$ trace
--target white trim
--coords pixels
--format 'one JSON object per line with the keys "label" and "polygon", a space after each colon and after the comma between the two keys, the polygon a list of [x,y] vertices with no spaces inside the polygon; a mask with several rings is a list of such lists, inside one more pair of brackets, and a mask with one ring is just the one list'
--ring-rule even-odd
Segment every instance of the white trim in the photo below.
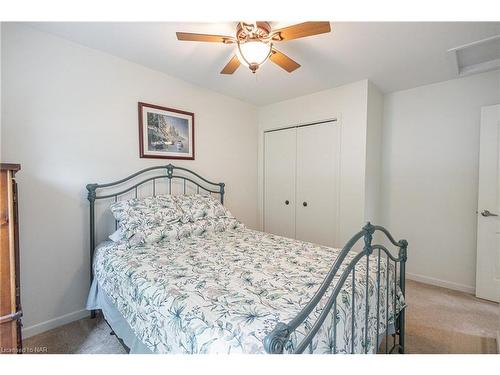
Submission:
{"label": "white trim", "polygon": [[315,125],[332,122],[339,122],[338,117],[332,117],[334,118],[329,118],[318,120],[299,123],[291,123],[288,125],[278,125],[264,129],[263,133],[285,130],[292,128],[296,128]]}
{"label": "white trim", "polygon": [[43,322],[27,327],[23,327],[22,332],[23,339],[39,334],[58,327],[72,322],[83,318],[90,315],[89,310],[83,309],[51,319],[47,321]]}
{"label": "white trim", "polygon": [[460,46],[449,49],[447,52],[453,52],[464,49],[470,47],[483,44],[489,42],[494,41],[498,39],[500,39],[500,35],[496,35],[489,37],[473,42],[461,45]]}
{"label": "white trim", "polygon": [[496,70],[500,69],[500,59],[495,59],[493,60],[487,61],[462,67],[459,72],[459,76],[465,76]]}
{"label": "white trim", "polygon": [[407,271],[406,276],[407,279],[416,281],[428,284],[446,288],[454,290],[460,291],[471,294],[475,294],[475,287],[448,281],[443,280],[421,275],[409,273]]}

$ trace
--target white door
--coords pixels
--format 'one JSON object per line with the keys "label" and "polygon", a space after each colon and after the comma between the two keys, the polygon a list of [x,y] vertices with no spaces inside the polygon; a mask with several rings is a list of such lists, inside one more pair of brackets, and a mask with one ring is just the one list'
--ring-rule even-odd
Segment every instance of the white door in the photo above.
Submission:
{"label": "white door", "polygon": [[481,116],[480,142],[479,187],[478,201],[477,238],[476,294],[477,297],[495,301],[500,301],[500,220],[499,216],[500,212],[500,175],[499,171],[500,163],[500,105],[482,107]]}
{"label": "white door", "polygon": [[295,174],[296,168],[296,128],[269,132],[265,133],[264,144],[265,163],[264,168],[264,231],[271,233],[281,235],[286,237],[295,238],[295,182],[296,178]]}
{"label": "white door", "polygon": [[338,200],[340,141],[340,128],[336,121],[297,128],[297,161],[296,238],[301,240],[329,246],[337,246],[338,230]]}

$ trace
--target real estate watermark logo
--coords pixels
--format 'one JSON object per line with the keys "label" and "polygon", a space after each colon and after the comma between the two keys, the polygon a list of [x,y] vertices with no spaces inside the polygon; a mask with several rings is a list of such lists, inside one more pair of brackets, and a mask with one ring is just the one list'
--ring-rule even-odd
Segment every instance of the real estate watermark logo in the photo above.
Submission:
{"label": "real estate watermark logo", "polygon": [[0,354],[12,354],[16,353],[21,354],[19,353],[28,354],[33,354],[48,353],[48,347],[46,346],[35,346],[31,347],[23,347],[22,349],[14,348],[8,348],[0,347]]}

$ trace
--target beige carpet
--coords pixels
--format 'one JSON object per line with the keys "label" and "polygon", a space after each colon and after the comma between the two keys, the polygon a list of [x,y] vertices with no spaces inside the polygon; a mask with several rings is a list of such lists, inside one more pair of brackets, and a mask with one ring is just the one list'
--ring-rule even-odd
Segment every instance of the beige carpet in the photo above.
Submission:
{"label": "beige carpet", "polygon": [[[411,281],[407,282],[407,324],[406,345],[407,353],[420,353],[424,354],[441,353],[496,353],[496,332],[498,325],[498,304],[478,299],[471,295]],[[111,331],[105,322],[100,318],[92,320],[87,318],[66,325],[27,339],[23,342],[25,347],[48,353],[125,353],[124,349],[115,336],[109,335]]]}
{"label": "beige carpet", "polygon": [[111,330],[105,321],[99,316],[95,319],[85,318],[26,339],[23,341],[23,345],[26,349],[27,353],[55,353],[102,354],[115,354],[126,353],[126,351],[114,335],[111,335]]}
{"label": "beige carpet", "polygon": [[496,332],[498,328],[498,304],[476,298],[472,295],[416,282],[408,281],[407,294],[407,348],[407,353],[420,353],[424,354],[441,353],[496,353]]}

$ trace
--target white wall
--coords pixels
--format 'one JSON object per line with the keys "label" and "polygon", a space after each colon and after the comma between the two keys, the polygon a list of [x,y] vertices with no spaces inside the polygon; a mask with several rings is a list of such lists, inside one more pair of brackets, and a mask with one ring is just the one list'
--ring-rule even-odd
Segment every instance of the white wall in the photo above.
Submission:
{"label": "white wall", "polygon": [[500,72],[497,71],[415,88],[390,94],[385,96],[383,140],[383,172],[382,185],[383,221],[396,237],[406,237],[409,242],[408,271],[411,277],[419,280],[466,291],[473,292],[475,284],[476,223],[480,112],[480,106],[500,103]]}
{"label": "white wall", "polygon": [[20,25],[4,23],[2,35],[2,141],[2,161],[21,163],[22,169],[18,174],[20,197],[21,282],[25,332],[30,335],[81,316],[89,287],[88,210],[85,183],[113,181],[147,166],[166,164],[168,160],[140,159],[138,153],[137,101],[142,101],[195,112],[196,160],[173,163],[189,167],[214,180],[226,182],[227,190],[226,204],[235,215],[250,227],[257,227],[257,154],[256,107],[192,85],[166,75],[120,59]]}
{"label": "white wall", "polygon": [[356,232],[360,230],[365,220],[365,171],[366,155],[368,80],[358,82],[262,107],[258,108],[259,130],[259,219],[262,226],[263,203],[262,194],[263,178],[262,174],[263,158],[263,134],[265,130],[335,118],[339,120],[342,134],[341,139],[341,171],[340,194],[340,233],[338,246],[342,246]]}
{"label": "white wall", "polygon": [[380,198],[381,194],[382,152],[383,107],[383,96],[379,89],[371,82],[368,82],[367,118],[366,133],[366,157],[365,180],[365,206],[364,221],[369,221],[375,224],[380,224],[381,218],[381,202]]}

